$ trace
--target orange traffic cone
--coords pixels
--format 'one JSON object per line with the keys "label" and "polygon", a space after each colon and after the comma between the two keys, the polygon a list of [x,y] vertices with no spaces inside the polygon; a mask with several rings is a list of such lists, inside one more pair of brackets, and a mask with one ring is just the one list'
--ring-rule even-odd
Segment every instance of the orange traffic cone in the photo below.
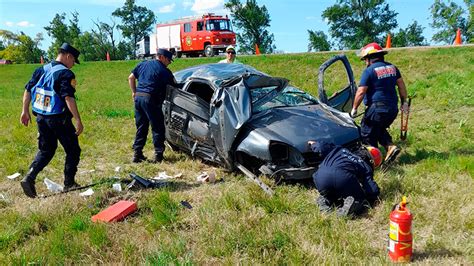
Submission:
{"label": "orange traffic cone", "polygon": [[461,35],[461,31],[458,27],[455,40],[454,45],[460,45],[462,44]]}
{"label": "orange traffic cone", "polygon": [[44,59],[42,55],[40,58],[40,64],[44,64]]}
{"label": "orange traffic cone", "polygon": [[106,53],[106,60],[109,61],[110,61],[110,56],[108,50]]}
{"label": "orange traffic cone", "polygon": [[260,55],[260,51],[258,45],[259,44],[255,44],[255,53],[256,55]]}
{"label": "orange traffic cone", "polygon": [[389,33],[387,36],[386,43],[386,47],[384,48],[388,49],[391,48],[391,36]]}

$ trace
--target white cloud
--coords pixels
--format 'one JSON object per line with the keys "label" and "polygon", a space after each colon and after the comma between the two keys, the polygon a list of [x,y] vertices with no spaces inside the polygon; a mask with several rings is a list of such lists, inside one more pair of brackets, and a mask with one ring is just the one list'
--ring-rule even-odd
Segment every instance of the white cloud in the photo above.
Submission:
{"label": "white cloud", "polygon": [[222,0],[195,0],[193,5],[191,8],[191,10],[198,14],[210,12],[214,13],[221,12],[224,8],[224,1]]}
{"label": "white cloud", "polygon": [[9,27],[15,26],[14,25],[14,23],[10,21],[5,22],[5,25]]}
{"label": "white cloud", "polygon": [[15,24],[18,26],[23,27],[32,27],[36,26],[28,21],[21,21]]}
{"label": "white cloud", "polygon": [[183,1],[182,4],[183,8],[187,9],[193,6],[195,4],[191,1]]}
{"label": "white cloud", "polygon": [[160,7],[158,12],[161,13],[169,13],[173,12],[174,9],[176,4],[175,3],[171,3],[173,4],[167,5]]}

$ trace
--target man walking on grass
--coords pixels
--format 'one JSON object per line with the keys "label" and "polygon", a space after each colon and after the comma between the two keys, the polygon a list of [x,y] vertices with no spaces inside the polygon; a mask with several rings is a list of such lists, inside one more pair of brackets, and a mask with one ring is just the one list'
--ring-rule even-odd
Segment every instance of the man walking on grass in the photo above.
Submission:
{"label": "man walking on grass", "polygon": [[[162,110],[162,105],[165,98],[167,85],[175,84],[175,80],[173,74],[167,67],[173,61],[171,52],[164,49],[159,49],[157,53],[157,60],[149,60],[139,63],[132,71],[128,78],[135,106],[135,121],[137,130],[133,147],[134,150],[133,163],[139,163],[147,160],[143,153],[143,149],[145,145],[147,137],[149,125],[151,125],[153,141],[155,152],[155,157],[153,162],[158,163],[162,161],[165,148],[164,142],[165,140],[165,131],[164,116]],[[138,79],[138,87],[136,82]]]}
{"label": "man walking on grass", "polygon": [[356,116],[358,107],[363,100],[366,107],[367,107],[363,118],[361,122],[361,134],[364,141],[371,146],[376,147],[380,144],[385,148],[386,154],[384,163],[389,163],[393,161],[400,152],[400,148],[393,144],[392,139],[387,130],[396,118],[398,113],[398,101],[397,92],[394,86],[398,86],[398,92],[401,102],[402,111],[408,109],[407,98],[407,91],[402,77],[397,67],[392,64],[385,61],[383,56],[389,52],[384,50],[376,43],[370,43],[361,49],[359,55],[361,59],[365,61],[367,67],[362,74],[359,86],[355,97],[351,114],[352,118]]}
{"label": "man walking on grass", "polygon": [[[60,47],[56,60],[35,70],[30,81],[26,84],[23,99],[23,108],[20,120],[23,125],[27,126],[31,121],[29,106],[32,102],[32,110],[35,115],[39,134],[38,141],[38,151],[34,160],[31,165],[26,177],[21,182],[21,186],[24,192],[28,197],[35,198],[37,195],[35,187],[35,180],[38,174],[50,162],[54,155],[59,141],[65,150],[66,155],[64,173],[64,191],[80,186],[75,181],[75,177],[80,157],[81,151],[78,140],[78,136],[83,132],[83,125],[77,107],[74,94],[75,92],[76,82],[74,73],[70,70],[76,63],[79,64],[78,56],[80,52],[66,42]],[[76,126],[73,125],[71,117],[75,119]]]}

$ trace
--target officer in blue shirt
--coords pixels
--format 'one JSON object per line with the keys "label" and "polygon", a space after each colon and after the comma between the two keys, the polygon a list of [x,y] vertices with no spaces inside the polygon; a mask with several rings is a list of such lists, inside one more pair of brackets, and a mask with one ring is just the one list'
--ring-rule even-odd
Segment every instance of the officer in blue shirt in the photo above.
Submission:
{"label": "officer in blue shirt", "polygon": [[[134,68],[129,76],[129,85],[132,91],[132,95],[135,105],[135,121],[137,130],[133,147],[134,151],[133,162],[138,163],[146,160],[143,151],[147,137],[149,125],[151,125],[154,148],[155,148],[155,157],[153,162],[161,162],[163,159],[165,135],[165,131],[164,116],[162,110],[162,104],[165,98],[167,85],[171,85],[175,84],[175,80],[173,74],[167,67],[173,61],[171,52],[165,49],[158,49],[157,54],[157,60],[153,60],[143,61]],[[138,80],[138,85],[135,81]]]}
{"label": "officer in blue shirt", "polygon": [[376,202],[380,193],[379,188],[373,178],[373,171],[381,162],[380,152],[377,148],[370,147],[367,152],[362,150],[356,154],[343,147],[334,145],[323,141],[320,142],[310,141],[308,143],[313,151],[323,160],[320,164],[318,169],[313,175],[313,180],[320,195],[317,200],[319,207],[322,212],[329,212],[334,206],[338,207],[336,212],[338,216],[350,216],[362,214],[365,210]]}
{"label": "officer in blue shirt", "polygon": [[400,148],[393,144],[392,139],[387,130],[396,118],[398,113],[398,98],[395,86],[398,86],[398,92],[401,102],[402,111],[408,108],[407,101],[407,91],[402,77],[397,67],[390,63],[384,61],[384,55],[388,53],[380,47],[377,43],[370,43],[362,48],[359,55],[365,62],[367,66],[362,75],[358,89],[355,98],[351,115],[354,118],[357,113],[357,109],[363,98],[366,109],[365,114],[361,122],[361,134],[365,142],[370,145],[376,147],[380,144],[385,148],[386,153],[385,162],[388,163],[394,160],[400,151]]}
{"label": "officer in blue shirt", "polygon": [[[26,85],[23,100],[23,108],[20,120],[23,125],[27,126],[31,122],[31,118],[29,108],[30,102],[32,106],[33,115],[35,115],[39,134],[38,141],[39,150],[36,155],[25,178],[21,181],[21,185],[25,194],[29,197],[36,198],[35,179],[39,172],[50,162],[54,155],[59,141],[65,150],[66,155],[64,173],[64,191],[79,186],[75,181],[75,177],[80,157],[81,151],[78,140],[78,136],[83,132],[83,125],[77,107],[74,94],[75,92],[76,82],[74,73],[70,70],[76,63],[79,64],[78,56],[80,52],[66,42],[60,47],[56,60],[35,70],[31,79]],[[76,126],[73,125],[72,118],[74,118]]]}

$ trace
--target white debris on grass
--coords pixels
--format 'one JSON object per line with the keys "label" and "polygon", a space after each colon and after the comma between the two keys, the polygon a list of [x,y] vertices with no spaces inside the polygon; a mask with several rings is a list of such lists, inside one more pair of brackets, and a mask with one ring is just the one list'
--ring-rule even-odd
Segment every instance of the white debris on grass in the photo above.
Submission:
{"label": "white debris on grass", "polygon": [[94,192],[92,188],[89,188],[89,189],[83,192],[79,193],[79,195],[85,197],[90,196],[94,194]]}
{"label": "white debris on grass", "polygon": [[15,173],[11,175],[7,176],[8,179],[13,180],[20,176],[21,176],[21,174],[17,172],[18,173]]}
{"label": "white debris on grass", "polygon": [[60,185],[47,178],[44,179],[44,184],[45,184],[48,190],[54,193],[58,192],[62,192],[63,190],[63,186]]}
{"label": "white debris on grass", "polygon": [[116,168],[115,166],[115,172],[120,172],[121,168],[121,166],[117,166]]}
{"label": "white debris on grass", "polygon": [[168,179],[181,178],[183,174],[181,173],[177,174],[173,176],[168,175],[167,173],[163,171],[164,172],[159,172],[158,176],[153,177],[152,179],[157,180],[164,180]]}
{"label": "white debris on grass", "polygon": [[0,200],[6,200],[6,197],[2,194],[0,192]]}
{"label": "white debris on grass", "polygon": [[121,184],[119,183],[115,183],[112,185],[112,189],[118,192],[121,192],[122,190]]}
{"label": "white debris on grass", "polygon": [[203,172],[195,178],[199,182],[205,183],[206,182],[212,183],[216,182],[216,175],[215,171],[213,171],[209,173],[205,172]]}
{"label": "white debris on grass", "polygon": [[79,174],[84,174],[96,172],[95,171],[94,169],[91,170],[85,170],[80,172]]}

